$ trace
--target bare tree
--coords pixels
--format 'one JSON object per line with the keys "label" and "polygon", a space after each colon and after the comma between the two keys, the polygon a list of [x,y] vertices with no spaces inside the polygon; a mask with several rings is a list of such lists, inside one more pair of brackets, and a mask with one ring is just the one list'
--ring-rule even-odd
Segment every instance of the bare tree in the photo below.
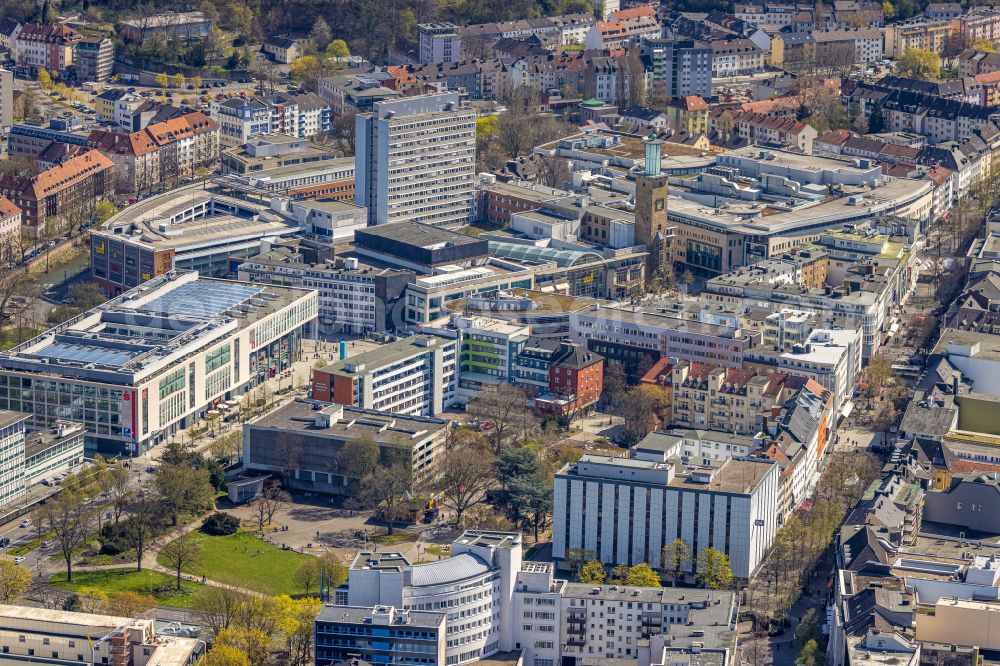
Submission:
{"label": "bare tree", "polygon": [[457,522],[461,522],[463,514],[469,509],[485,500],[487,491],[495,484],[494,456],[488,446],[483,448],[468,444],[461,444],[446,453],[443,460],[439,465],[439,474],[436,487],[443,495],[445,505],[455,511]]}
{"label": "bare tree", "polygon": [[70,490],[65,490],[39,507],[39,523],[44,525],[46,530],[52,532],[66,565],[68,582],[73,580],[73,571],[72,564],[78,548],[86,544],[93,522],[93,510],[86,504],[82,496]]}
{"label": "bare tree", "polygon": [[258,494],[254,501],[253,506],[258,523],[258,528],[261,534],[263,534],[264,526],[272,523],[274,517],[278,510],[287,504],[290,499],[289,495],[276,485],[266,488]]}
{"label": "bare tree", "polygon": [[208,628],[214,637],[232,625],[239,612],[240,607],[247,602],[250,598],[246,593],[234,587],[226,585],[215,585],[211,586],[204,586],[199,590],[194,599],[193,607],[200,617],[202,624]]}
{"label": "bare tree", "polygon": [[169,567],[176,571],[176,589],[181,592],[182,572],[185,567],[189,567],[197,563],[201,552],[201,544],[194,539],[181,537],[171,541],[161,548],[159,555],[163,557]]}
{"label": "bare tree", "polygon": [[123,523],[130,541],[136,552],[137,571],[142,571],[142,561],[149,543],[152,539],[155,533],[157,525],[163,520],[163,512],[162,499],[158,494],[151,492],[146,492],[137,496],[129,508],[130,515]]}
{"label": "bare tree", "polygon": [[488,435],[492,441],[494,453],[498,454],[509,437],[513,428],[528,410],[527,403],[527,395],[522,387],[509,383],[501,383],[492,391],[485,393],[471,401],[468,406],[468,412],[476,420],[488,428]]}

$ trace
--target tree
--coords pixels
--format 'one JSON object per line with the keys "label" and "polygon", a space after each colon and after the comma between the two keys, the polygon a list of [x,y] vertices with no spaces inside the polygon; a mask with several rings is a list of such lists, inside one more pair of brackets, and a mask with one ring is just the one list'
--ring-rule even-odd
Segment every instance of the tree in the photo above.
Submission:
{"label": "tree", "polygon": [[271,524],[276,513],[290,501],[290,496],[277,485],[273,485],[266,488],[258,494],[253,503],[253,507],[258,521],[258,531],[263,534],[264,526]]}
{"label": "tree", "polygon": [[200,89],[203,83],[203,80],[201,76],[195,75],[189,79],[189,83],[196,89]]}
{"label": "tree", "polygon": [[135,592],[127,590],[123,590],[115,593],[110,596],[108,604],[115,614],[122,617],[134,617],[151,609],[157,606],[157,602],[155,598]]}
{"label": "tree", "polygon": [[468,412],[472,418],[481,424],[488,426],[488,436],[492,439],[494,453],[499,454],[504,444],[510,435],[514,425],[528,410],[527,404],[528,396],[522,387],[505,382],[498,385],[495,390],[487,392],[472,400],[468,406]]}
{"label": "tree", "polygon": [[[985,53],[994,53],[996,50],[994,42],[987,38],[983,38],[972,43],[970,48]],[[940,63],[940,56],[937,61]]]}
{"label": "tree", "polygon": [[331,552],[326,552],[317,558],[319,566],[318,570],[324,583],[332,589],[340,586],[348,579],[349,568],[342,563],[335,553]]}
{"label": "tree", "polygon": [[248,656],[240,649],[230,644],[216,644],[209,650],[196,662],[196,666],[251,666]]}
{"label": "tree", "polygon": [[0,559],[0,603],[11,604],[20,599],[30,586],[32,582],[32,575],[29,569],[21,565],[16,564],[10,559]]}
{"label": "tree", "polygon": [[229,628],[233,623],[238,613],[240,606],[250,598],[246,593],[234,587],[224,585],[203,586],[195,595],[193,601],[193,609],[199,614],[202,624],[210,630],[212,636],[216,636],[221,632]]}
{"label": "tree", "polygon": [[293,581],[297,587],[301,588],[304,594],[309,595],[320,580],[320,566],[317,558],[308,558],[293,574]]}
{"label": "tree", "polygon": [[164,72],[160,72],[156,74],[155,79],[156,84],[165,91],[169,84],[169,79],[168,75]]}
{"label": "tree", "polygon": [[24,88],[20,96],[14,101],[13,109],[14,119],[17,121],[23,121],[38,118],[40,111],[37,96],[32,88]]}
{"label": "tree", "polygon": [[124,529],[130,541],[136,552],[137,571],[142,571],[142,560],[149,542],[155,535],[163,519],[163,509],[161,497],[156,492],[145,492],[138,495],[129,508],[130,515],[124,522]]}
{"label": "tree", "polygon": [[896,71],[901,76],[925,80],[931,78],[939,78],[941,73],[941,57],[937,52],[925,49],[913,48],[906,48],[896,61]]}
{"label": "tree", "polygon": [[182,464],[163,464],[155,478],[155,483],[165,510],[171,518],[171,524],[177,526],[179,513],[189,511],[200,512],[210,507],[214,496],[208,468],[195,468]]}
{"label": "tree", "polygon": [[585,563],[580,570],[578,577],[580,583],[596,585],[603,584],[606,580],[607,576],[604,565],[598,561],[591,561]]}
{"label": "tree", "polygon": [[39,523],[45,526],[46,530],[53,533],[55,542],[65,562],[67,573],[67,581],[73,581],[73,562],[77,549],[86,544],[93,524],[93,511],[85,502],[85,497],[70,490],[64,490],[39,507]]}
{"label": "tree", "polygon": [[364,479],[376,472],[380,453],[378,444],[372,435],[367,434],[350,439],[344,444],[337,456],[337,466],[350,478],[348,482],[360,486]]}
{"label": "tree", "polygon": [[821,625],[816,608],[809,608],[802,616],[796,630],[796,639],[800,648],[804,648],[807,643],[811,641],[819,641],[822,637]]}
{"label": "tree", "polygon": [[573,576],[579,576],[581,569],[585,563],[595,558],[596,554],[592,551],[586,550],[582,548],[568,548],[565,554],[564,563]]}
{"label": "tree", "polygon": [[332,37],[332,33],[329,26],[322,16],[318,16],[314,22],[308,37],[313,41],[316,50],[323,51],[331,43]]}
{"label": "tree", "polygon": [[102,224],[112,217],[113,215],[117,213],[117,209],[113,203],[105,199],[101,199],[94,207],[94,219],[98,224]]}
{"label": "tree", "polygon": [[673,586],[677,587],[677,580],[683,570],[689,565],[691,558],[691,549],[689,545],[680,538],[676,538],[670,543],[664,546],[662,553],[661,567],[666,571],[670,572],[672,576]]}
{"label": "tree", "polygon": [[657,418],[656,414],[657,406],[663,404],[653,394],[639,387],[628,392],[627,396],[617,408],[617,412],[623,419],[623,428],[620,439],[620,443],[627,445],[635,444],[652,431],[657,426]]}
{"label": "tree", "polygon": [[609,583],[617,585],[624,585],[628,575],[629,570],[629,566],[625,564],[619,564],[612,568],[609,578]]}
{"label": "tree", "polygon": [[37,79],[39,84],[42,89],[48,90],[53,87],[53,82],[51,76],[45,67],[38,70]]}
{"label": "tree", "polygon": [[435,487],[443,494],[443,504],[456,513],[456,523],[461,524],[463,514],[472,507],[484,501],[488,490],[494,485],[495,457],[487,443],[485,447],[472,443],[463,443],[449,449],[439,465],[439,475]]}
{"label": "tree", "polygon": [[167,566],[176,572],[176,589],[181,592],[182,586],[182,572],[185,567],[190,567],[198,562],[201,551],[201,543],[194,539],[181,537],[171,541],[162,548],[159,553],[167,563]]}
{"label": "tree", "polygon": [[186,81],[185,76],[179,72],[174,74],[171,78],[171,82],[174,87],[179,89],[183,89]]}
{"label": "tree", "polygon": [[251,666],[263,666],[266,662],[269,654],[272,634],[260,629],[240,626],[232,626],[221,631],[216,635],[213,650],[221,645],[235,650],[245,655]]}
{"label": "tree", "polygon": [[627,377],[623,366],[620,363],[610,362],[605,364],[603,379],[603,384],[601,400],[608,407],[613,408],[617,408],[624,399],[628,389]]}
{"label": "tree", "polygon": [[351,54],[346,43],[343,39],[334,39],[326,46],[325,51],[326,55],[336,58],[347,58],[351,56]]}
{"label": "tree", "polygon": [[728,555],[712,547],[708,547],[699,552],[697,559],[696,579],[707,588],[715,590],[726,589],[732,584],[733,576],[730,567]]}
{"label": "tree", "polygon": [[355,142],[356,136],[355,129],[355,122],[356,114],[353,112],[347,112],[335,118],[331,124],[330,137],[334,142],[338,150],[346,156],[354,156],[355,152]]}
{"label": "tree", "polygon": [[823,666],[825,660],[823,652],[820,648],[818,643],[814,638],[805,644],[795,660],[796,666]]}
{"label": "tree", "polygon": [[646,563],[640,563],[629,568],[625,581],[625,585],[645,587],[661,587],[661,583],[659,575]]}
{"label": "tree", "polygon": [[551,506],[551,494],[547,479],[536,454],[525,446],[510,446],[501,451],[496,464],[499,487],[494,488],[488,492],[489,502],[499,511],[503,512],[511,522],[532,528],[537,542],[539,529]]}
{"label": "tree", "polygon": [[84,613],[103,614],[108,611],[109,597],[104,591],[96,587],[86,586],[78,589],[73,600],[73,606],[75,611]]}
{"label": "tree", "polygon": [[413,480],[412,473],[412,454],[408,447],[401,445],[380,447],[370,434],[347,441],[338,456],[341,466],[354,483],[358,499],[370,507],[381,510],[387,525],[387,533],[392,534],[405,493],[411,488]]}
{"label": "tree", "polygon": [[305,666],[312,663],[312,644],[314,624],[316,618],[323,605],[320,601],[314,598],[292,599],[285,594],[277,598],[282,608],[280,627],[281,633],[285,639],[292,666]]}

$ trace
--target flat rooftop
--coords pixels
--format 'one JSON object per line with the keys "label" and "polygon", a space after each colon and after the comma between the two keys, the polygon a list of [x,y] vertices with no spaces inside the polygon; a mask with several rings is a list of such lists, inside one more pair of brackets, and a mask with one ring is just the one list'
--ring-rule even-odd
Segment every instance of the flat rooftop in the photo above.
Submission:
{"label": "flat rooftop", "polygon": [[[631,468],[637,470],[656,470],[667,471],[671,466],[675,469],[673,477],[665,486],[692,491],[715,492],[734,494],[750,494],[773,468],[775,463],[769,460],[741,458],[728,458],[717,468],[681,464],[676,461],[656,462],[603,454],[585,454],[578,463],[567,464],[557,474],[576,475],[578,464],[589,464],[602,466]],[[655,485],[655,482],[638,480],[630,482],[647,485]],[[600,480],[603,476],[586,474],[587,479]]]}
{"label": "flat rooftop", "polygon": [[1000,336],[976,331],[968,331],[946,328],[941,333],[937,344],[931,354],[940,354],[947,355],[949,345],[978,346],[974,356],[978,359],[984,359],[992,361],[1000,361]]}
{"label": "flat rooftop", "polygon": [[315,437],[326,437],[343,440],[371,434],[378,443],[395,444],[401,439],[410,439],[422,433],[432,434],[448,427],[449,421],[428,417],[417,417],[330,404],[323,411],[337,413],[342,408],[342,416],[328,427],[316,426],[316,417],[322,413],[309,403],[292,401],[278,409],[253,421],[250,427],[269,428],[299,432]]}
{"label": "flat rooftop", "polygon": [[28,433],[26,440],[26,457],[31,457],[54,446],[73,439],[82,437],[85,432],[84,425],[70,422],[59,421],[49,427]]}
{"label": "flat rooftop", "polygon": [[591,317],[629,323],[637,325],[676,331],[684,331],[706,335],[726,337],[734,339],[749,339],[748,335],[735,336],[735,328],[728,326],[706,323],[643,309],[639,307],[625,307],[599,306],[579,313],[579,317]]}
{"label": "flat rooftop", "polygon": [[593,305],[599,305],[606,302],[600,300],[532,290],[520,289],[512,289],[505,293],[515,298],[530,298],[533,307],[523,310],[497,310],[473,308],[468,306],[468,299],[460,299],[446,303],[444,307],[457,312],[468,312],[481,315],[502,318],[513,316],[527,316],[561,314],[581,311]]}
{"label": "flat rooftop", "polygon": [[368,237],[379,238],[425,249],[440,249],[447,246],[455,246],[481,244],[483,241],[474,236],[467,235],[428,225],[409,221],[372,226],[356,233],[355,238],[356,246],[364,245],[359,241]]}
{"label": "flat rooftop", "polygon": [[504,182],[498,181],[483,188],[486,190],[501,193],[536,202],[540,204],[549,201],[567,196],[566,191],[530,182]]}
{"label": "flat rooftop", "polygon": [[[744,202],[726,199],[727,208],[721,209],[675,195],[668,196],[668,214],[680,219],[687,218],[706,224],[712,228],[729,230],[749,234],[777,234],[793,232],[804,227],[823,228],[833,228],[863,212],[874,218],[879,211],[890,210],[904,202],[912,201],[929,192],[934,187],[930,181],[922,180],[895,179],[875,188],[863,188],[858,192],[809,204],[803,203],[793,210],[785,211],[767,206],[765,202]],[[862,196],[861,203],[851,203],[851,196]],[[746,215],[757,215],[747,220]]]}
{"label": "flat rooftop", "polygon": [[[359,375],[372,370],[382,368],[420,354],[426,353],[455,340],[439,336],[422,334],[399,339],[353,357],[337,361],[322,368],[322,372],[333,374]],[[365,370],[356,370],[363,365]]]}
{"label": "flat rooftop", "polygon": [[355,166],[355,158],[351,157],[318,161],[272,168],[241,175],[242,178],[251,179],[264,179],[268,178],[272,181],[278,181],[298,177],[305,174],[341,171],[349,171],[353,174]]}
{"label": "flat rooftop", "polygon": [[128,381],[122,373],[145,374],[160,370],[159,363],[174,355],[220,341],[236,327],[243,328],[290,305],[308,295],[310,290],[269,285],[259,286],[230,281],[202,278],[194,271],[173,271],[152,279],[133,289],[49,330],[9,351],[0,353],[0,367],[9,370],[30,370],[53,374],[73,374],[85,376],[92,372],[113,372],[116,381]]}
{"label": "flat rooftop", "polygon": [[4,428],[14,424],[20,421],[24,421],[30,417],[30,415],[26,413],[7,410],[0,410],[0,428]]}
{"label": "flat rooftop", "polygon": [[[380,624],[372,620],[374,616],[387,611],[389,607],[368,607],[329,605],[323,607],[316,618],[316,622],[354,624]],[[439,628],[443,626],[446,616],[444,612],[435,612],[410,610],[406,611],[396,608],[392,608],[393,620],[391,625],[404,625],[419,628]]]}

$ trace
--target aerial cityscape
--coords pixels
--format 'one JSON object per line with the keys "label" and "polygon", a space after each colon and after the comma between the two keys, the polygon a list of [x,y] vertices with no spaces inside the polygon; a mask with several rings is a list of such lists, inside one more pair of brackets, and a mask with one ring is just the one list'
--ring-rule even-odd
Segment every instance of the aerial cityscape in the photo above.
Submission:
{"label": "aerial cityscape", "polygon": [[909,0],[824,0],[760,5],[736,0],[224,1],[0,0],[0,666],[1000,666],[1000,456],[1000,4]]}

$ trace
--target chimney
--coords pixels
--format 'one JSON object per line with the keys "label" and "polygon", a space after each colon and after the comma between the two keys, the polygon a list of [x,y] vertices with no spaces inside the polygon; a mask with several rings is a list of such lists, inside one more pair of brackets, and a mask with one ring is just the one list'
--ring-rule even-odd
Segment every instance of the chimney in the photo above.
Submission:
{"label": "chimney", "polygon": [[953,377],[952,383],[953,397],[957,399],[959,387],[959,378],[957,375]]}

